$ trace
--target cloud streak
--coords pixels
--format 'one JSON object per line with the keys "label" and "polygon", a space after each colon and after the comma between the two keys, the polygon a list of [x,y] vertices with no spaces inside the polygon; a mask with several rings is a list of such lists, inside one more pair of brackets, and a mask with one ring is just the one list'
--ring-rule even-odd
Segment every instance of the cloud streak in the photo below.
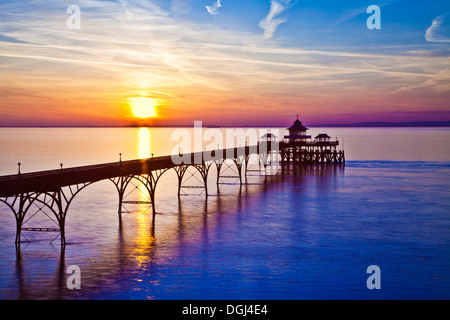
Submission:
{"label": "cloud streak", "polygon": [[213,3],[213,4],[209,6],[205,6],[209,14],[214,15],[218,15],[219,13],[219,8],[221,8],[222,7],[221,0],[217,0],[217,1]]}
{"label": "cloud streak", "polygon": [[450,42],[450,12],[448,12],[435,18],[430,26],[425,33],[425,39],[430,42]]}
{"label": "cloud streak", "polygon": [[277,17],[282,13],[288,8],[291,1],[289,0],[279,1],[281,0],[272,0],[269,12],[264,19],[260,21],[259,25],[264,31],[264,39],[271,38],[274,34],[279,26],[281,24],[287,21],[287,18],[283,17]]}

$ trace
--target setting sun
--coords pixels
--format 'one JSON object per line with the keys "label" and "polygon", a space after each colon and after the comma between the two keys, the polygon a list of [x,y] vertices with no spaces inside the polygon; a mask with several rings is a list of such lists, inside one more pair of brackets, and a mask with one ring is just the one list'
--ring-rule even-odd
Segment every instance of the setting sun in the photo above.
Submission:
{"label": "setting sun", "polygon": [[129,103],[132,109],[132,113],[133,113],[135,117],[142,118],[146,118],[155,117],[156,113],[155,106],[158,105],[158,101],[154,99],[145,97],[132,97],[134,98],[129,98]]}

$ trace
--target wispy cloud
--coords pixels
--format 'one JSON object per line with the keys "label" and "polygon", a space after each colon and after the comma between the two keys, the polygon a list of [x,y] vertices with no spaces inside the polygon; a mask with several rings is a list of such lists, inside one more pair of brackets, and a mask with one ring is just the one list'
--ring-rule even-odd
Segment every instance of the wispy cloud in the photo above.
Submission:
{"label": "wispy cloud", "polygon": [[259,25],[264,31],[264,38],[266,39],[271,38],[274,34],[279,25],[287,21],[286,17],[277,17],[282,13],[289,7],[291,0],[272,0],[269,12],[267,16],[261,21],[260,21]]}
{"label": "wispy cloud", "polygon": [[[344,10],[341,14],[336,14],[336,19],[333,24],[333,28],[335,28],[342,23],[346,22],[358,16],[363,16],[367,17],[366,10],[368,6],[368,4],[364,2],[362,4],[352,8]],[[376,5],[381,8],[388,6],[394,5],[398,3],[405,1],[403,0],[388,0],[381,2],[382,1],[377,1]]]}
{"label": "wispy cloud", "polygon": [[435,18],[432,22],[431,26],[426,30],[425,35],[425,39],[430,42],[450,42],[450,12],[446,12],[446,13]]}
{"label": "wispy cloud", "polygon": [[[448,54],[429,55],[429,50],[392,54],[387,53],[379,54],[341,48],[334,50],[283,47],[269,41],[262,42],[260,32],[246,32],[237,30],[223,29],[219,26],[178,20],[169,12],[151,2],[142,0],[100,1],[82,1],[82,30],[67,30],[65,20],[68,16],[60,0],[23,0],[23,2],[0,3],[0,97],[0,113],[5,119],[12,105],[18,110],[13,113],[27,116],[28,105],[35,105],[36,118],[43,105],[49,104],[61,111],[61,116],[73,117],[75,110],[81,120],[92,109],[98,110],[99,117],[106,113],[118,118],[123,117],[117,106],[128,97],[142,94],[167,100],[164,118],[179,120],[179,110],[183,110],[183,116],[195,118],[206,113],[239,112],[252,106],[271,112],[283,102],[291,103],[283,111],[295,114],[299,104],[315,113],[325,112],[337,98],[345,102],[352,99],[362,104],[377,100],[374,96],[394,96],[400,101],[420,90],[422,97],[432,94],[448,97],[449,86]],[[270,37],[285,19],[281,17],[293,1],[273,1],[265,21],[265,36]],[[37,2],[40,9],[34,12],[22,11],[23,3],[30,5]],[[20,92],[31,92],[21,96],[21,107],[17,108]],[[18,11],[19,17],[9,14]],[[171,2],[176,6],[181,0]]]}
{"label": "wispy cloud", "polygon": [[444,94],[450,92],[450,68],[446,68],[441,71],[433,75],[423,82],[420,82],[410,86],[405,86],[398,89],[393,92],[395,94],[407,94],[411,92],[421,93],[424,94],[432,92],[436,93],[440,93]]}
{"label": "wispy cloud", "polygon": [[192,1],[193,0],[173,0],[171,1],[171,5],[170,7],[172,15],[176,18],[183,18],[188,17],[191,11]]}
{"label": "wispy cloud", "polygon": [[221,8],[222,7],[221,0],[217,0],[217,1],[213,3],[213,4],[209,6],[204,6],[211,15],[215,15],[219,14],[219,8]]}

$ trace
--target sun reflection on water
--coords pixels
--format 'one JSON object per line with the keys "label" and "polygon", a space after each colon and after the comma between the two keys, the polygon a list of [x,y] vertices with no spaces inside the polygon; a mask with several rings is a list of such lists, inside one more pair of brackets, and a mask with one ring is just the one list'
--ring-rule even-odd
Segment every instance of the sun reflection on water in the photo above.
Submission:
{"label": "sun reflection on water", "polygon": [[155,238],[154,238],[151,218],[152,219],[151,215],[143,214],[141,212],[136,215],[136,222],[135,247],[133,251],[133,255],[135,258],[140,268],[145,268],[147,263],[151,262],[151,255],[154,249]]}
{"label": "sun reflection on water", "polygon": [[145,158],[150,158],[151,156],[151,136],[150,129],[146,127],[143,127],[138,129],[138,156],[140,159]]}
{"label": "sun reflection on water", "polygon": [[[143,204],[139,204],[138,207],[136,216],[135,239],[135,247],[133,251],[133,254],[140,268],[145,268],[146,264],[150,262],[155,240],[153,233],[153,217],[148,213],[152,213],[151,203],[147,203]],[[143,127],[138,130],[138,148],[137,152],[140,159],[151,158],[151,134],[149,128]],[[150,198],[149,193],[144,184],[145,179],[142,179],[138,186],[138,193],[139,201],[150,202]]]}

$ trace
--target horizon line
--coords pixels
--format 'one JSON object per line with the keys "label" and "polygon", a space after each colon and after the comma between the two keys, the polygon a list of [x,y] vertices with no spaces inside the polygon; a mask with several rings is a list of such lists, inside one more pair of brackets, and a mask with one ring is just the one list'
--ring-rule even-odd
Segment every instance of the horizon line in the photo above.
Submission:
{"label": "horizon line", "polygon": [[[443,121],[419,121],[397,122],[374,121],[370,122],[361,122],[342,124],[323,124],[307,125],[314,128],[321,127],[450,127],[450,120],[445,120]],[[191,128],[195,125],[0,125],[0,128],[139,128],[143,127],[156,128]],[[257,127],[264,128],[264,127],[271,128],[280,128],[288,126],[286,125],[247,125],[243,126],[229,125],[220,125],[209,124],[201,126],[207,128],[253,128]]]}

